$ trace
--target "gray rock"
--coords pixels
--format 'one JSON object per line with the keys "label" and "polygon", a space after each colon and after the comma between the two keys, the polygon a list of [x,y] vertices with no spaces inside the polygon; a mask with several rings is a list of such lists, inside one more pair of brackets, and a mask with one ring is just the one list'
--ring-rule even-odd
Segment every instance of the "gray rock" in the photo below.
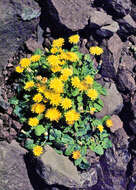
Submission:
{"label": "gray rock", "polygon": [[0,49],[0,74],[2,70],[4,65],[5,65],[8,63],[8,59],[14,55],[14,54],[23,43],[26,39],[30,37],[36,28],[38,20],[34,19],[34,20],[28,22],[28,21],[25,22],[18,17],[19,16],[22,14],[22,9],[23,11],[24,7],[28,7],[28,6],[32,8],[39,9],[39,7],[37,3],[35,1],[31,0],[26,1],[22,0],[21,1],[15,0],[1,0],[0,3]]}
{"label": "gray rock", "polygon": [[27,8],[24,8],[22,12],[21,17],[24,21],[28,20],[28,21],[39,17],[41,13],[40,10],[41,9],[35,10],[34,9],[30,7],[25,7]]}
{"label": "gray rock", "polygon": [[116,133],[114,132],[121,128],[123,128],[123,123],[119,117],[120,116],[114,115],[112,115],[111,119],[113,123],[113,125],[114,126],[110,127],[110,131],[114,133]]}
{"label": "gray rock", "polygon": [[[106,13],[105,12],[98,11],[94,9],[91,12],[90,14],[91,14],[89,21],[90,21],[90,26],[95,26],[96,27],[96,26],[99,27],[99,29],[97,33],[99,32],[100,33],[99,35],[101,34],[102,37],[102,34],[101,33],[103,33],[103,37],[109,37],[112,36],[114,32],[117,32],[118,29],[119,29],[119,26],[118,23],[114,21],[112,18],[112,16],[109,15]],[[101,33],[100,32],[99,30],[101,30]]]}
{"label": "gray rock", "polygon": [[126,92],[133,92],[136,88],[135,80],[134,79],[131,72],[123,68],[124,69],[119,69],[117,75],[117,86],[120,91],[125,93]]}
{"label": "gray rock", "polygon": [[[73,31],[80,30],[78,29],[83,29],[88,23],[89,18],[91,10],[90,4],[90,0],[83,0],[85,1],[79,0],[68,0],[70,1],[64,0],[49,0],[47,1],[48,5],[48,10],[50,15],[53,19],[55,23],[60,23],[69,29]],[[60,27],[59,24],[58,27]],[[57,28],[56,29],[57,31]]]}
{"label": "gray rock", "polygon": [[80,174],[77,170],[76,165],[75,167],[71,161],[70,161],[68,157],[61,155],[57,154],[56,151],[51,148],[52,147],[47,146],[46,148],[46,152],[40,156],[42,157],[36,161],[35,169],[38,175],[49,185],[53,185],[57,184],[58,185],[62,185],[66,187],[73,188],[91,187],[97,183],[97,173],[95,169],[96,168],[92,168],[86,173]]}
{"label": "gray rock", "polygon": [[122,0],[124,1],[120,0],[111,0],[113,1],[109,0],[104,0],[104,7],[107,11],[108,12],[115,17],[123,17],[127,15],[131,10],[131,6],[132,4],[130,0]]}
{"label": "gray rock", "polygon": [[[104,106],[102,110],[102,111],[96,113],[95,115],[97,118],[101,118],[105,116],[106,115],[110,115],[117,114],[122,110],[123,104],[123,100],[119,92],[118,92],[116,87],[114,83],[111,83],[110,87],[107,87],[107,96],[101,96],[102,101],[103,99]],[[109,83],[107,83],[105,87],[108,86]]]}
{"label": "gray rock", "polygon": [[108,48],[111,52],[113,54],[114,62],[114,67],[117,74],[117,72],[118,68],[121,55],[121,51],[123,46],[123,43],[117,34],[115,33],[108,41]]}
{"label": "gray rock", "polygon": [[5,142],[0,142],[0,153],[1,151],[0,158],[0,189],[3,190],[33,190],[33,188],[29,180],[25,163],[23,157],[24,154],[26,154],[26,150],[25,150],[18,145],[15,141],[12,141],[11,145]]}
{"label": "gray rock", "polygon": [[96,166],[98,174],[98,183],[91,188],[91,190],[98,190],[96,189],[105,190],[123,190],[127,189],[127,181],[126,172],[128,164],[131,158],[130,153],[127,148],[128,148],[128,137],[123,128],[122,128],[115,132],[112,139],[113,144],[112,148],[106,150],[104,155],[100,157],[100,164],[97,164]]}

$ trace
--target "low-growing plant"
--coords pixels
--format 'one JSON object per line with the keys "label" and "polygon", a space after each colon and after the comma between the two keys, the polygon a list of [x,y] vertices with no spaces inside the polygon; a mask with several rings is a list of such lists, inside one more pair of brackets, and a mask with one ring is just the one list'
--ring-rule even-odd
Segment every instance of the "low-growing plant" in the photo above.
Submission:
{"label": "low-growing plant", "polygon": [[[83,169],[87,168],[89,166],[86,158],[87,150],[88,148],[100,155],[104,154],[104,149],[111,147],[111,142],[109,138],[109,135],[106,130],[106,126],[108,127],[113,126],[109,116],[105,116],[102,120],[95,117],[95,113],[101,111],[104,105],[99,95],[106,95],[106,89],[95,81],[95,75],[97,74],[98,70],[94,68],[93,62],[90,57],[90,54],[85,55],[79,52],[79,48],[77,45],[79,41],[79,35],[74,35],[69,37],[69,41],[72,45],[70,50],[62,48],[64,44],[64,39],[61,38],[54,40],[50,49],[45,51],[38,49],[35,52],[30,58],[25,58],[21,59],[19,65],[15,68],[19,76],[17,92],[17,97],[12,98],[10,102],[15,105],[14,112],[19,118],[24,125],[18,138],[20,140],[25,140],[25,147],[31,151],[32,151],[35,156],[40,156],[43,152],[45,145],[51,145],[59,154],[63,154],[70,157],[76,165]],[[101,56],[103,49],[97,46],[90,48],[90,53],[95,56]]]}

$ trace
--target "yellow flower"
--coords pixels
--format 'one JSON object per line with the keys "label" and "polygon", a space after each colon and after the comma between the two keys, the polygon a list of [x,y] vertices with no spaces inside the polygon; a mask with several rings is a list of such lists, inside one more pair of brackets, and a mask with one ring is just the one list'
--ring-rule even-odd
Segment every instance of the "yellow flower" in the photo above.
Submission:
{"label": "yellow flower", "polygon": [[51,67],[51,71],[54,73],[61,71],[62,68],[58,65],[57,66],[53,66]]}
{"label": "yellow flower", "polygon": [[72,107],[72,103],[71,99],[67,98],[64,98],[63,100],[62,98],[61,105],[63,108],[64,109],[66,110]]}
{"label": "yellow flower", "polygon": [[55,108],[51,108],[49,109],[48,109],[45,115],[45,117],[49,119],[51,121],[57,121],[58,123],[58,121],[61,117],[61,113],[59,112],[60,111]]}
{"label": "yellow flower", "polygon": [[62,74],[60,77],[61,80],[64,81],[68,80],[68,77],[72,75],[73,73],[72,69],[66,68],[65,68],[61,70],[61,74]]}
{"label": "yellow flower", "polygon": [[113,123],[111,119],[107,119],[109,120],[106,120],[106,126],[108,127],[112,127],[113,125]]}
{"label": "yellow flower", "polygon": [[76,53],[72,52],[68,52],[66,53],[67,55],[67,59],[72,62],[76,62],[80,59],[79,58]]}
{"label": "yellow flower", "polygon": [[28,126],[29,125],[32,127],[34,127],[38,125],[39,124],[39,120],[35,117],[33,118],[29,118],[28,122]]}
{"label": "yellow flower", "polygon": [[74,109],[70,110],[65,113],[66,123],[70,125],[73,125],[75,121],[79,120],[80,116],[80,114],[74,110],[72,110]]}
{"label": "yellow flower", "polygon": [[38,82],[37,87],[37,91],[41,93],[44,93],[46,90],[46,86],[43,84],[39,84]]}
{"label": "yellow flower", "polygon": [[50,88],[54,90],[54,91],[58,93],[62,93],[63,91],[63,87],[64,85],[60,79],[56,77],[56,78],[51,79],[50,84],[49,83]]}
{"label": "yellow flower", "polygon": [[45,110],[45,105],[43,104],[33,104],[31,110],[33,112],[39,114],[43,113]]}
{"label": "yellow flower", "polygon": [[43,148],[40,146],[38,145],[34,147],[33,150],[33,154],[36,156],[40,156],[43,152]]}
{"label": "yellow flower", "polygon": [[49,55],[47,58],[48,63],[52,66],[58,66],[60,62],[59,58],[55,55]]}
{"label": "yellow flower", "polygon": [[52,92],[51,90],[46,90],[44,93],[45,98],[50,99]]}
{"label": "yellow flower", "polygon": [[52,49],[50,50],[52,54],[55,54],[61,52],[63,50],[61,48],[53,47],[54,48],[50,48]]}
{"label": "yellow flower", "polygon": [[29,90],[30,88],[34,87],[34,82],[32,81],[28,81],[27,83],[26,81],[24,88],[25,90]]}
{"label": "yellow flower", "polygon": [[41,56],[39,55],[34,55],[30,57],[30,59],[32,62],[36,62],[40,60]]}
{"label": "yellow flower", "polygon": [[68,60],[68,57],[66,52],[62,51],[58,56],[60,60]]}
{"label": "yellow flower", "polygon": [[91,108],[90,109],[90,114],[93,115],[96,110],[97,109],[93,107]]}
{"label": "yellow flower", "polygon": [[54,40],[52,44],[52,47],[62,47],[64,44],[64,39],[63,38],[59,38],[59,39]]}
{"label": "yellow flower", "polygon": [[38,94],[37,94],[33,97],[33,101],[38,103],[42,101],[43,97],[39,92]]}
{"label": "yellow flower", "polygon": [[72,158],[75,159],[75,160],[80,158],[81,156],[80,151],[78,149],[76,152],[75,150],[72,154]]}
{"label": "yellow flower", "polygon": [[81,81],[78,88],[79,88],[80,91],[84,91],[88,89],[88,87],[86,83],[84,82],[86,81]]}
{"label": "yellow flower", "polygon": [[92,48],[91,46],[89,50],[91,54],[96,55],[101,55],[103,53],[103,49],[97,46],[93,46]]}
{"label": "yellow flower", "polygon": [[55,93],[51,93],[51,96],[49,97],[50,101],[50,104],[54,106],[58,106],[61,102],[62,98],[60,95],[61,94]]}
{"label": "yellow flower", "polygon": [[98,125],[97,127],[101,134],[103,132],[104,128],[102,125]]}
{"label": "yellow flower", "polygon": [[69,37],[69,41],[72,45],[73,42],[73,44],[77,44],[78,43],[80,38],[79,35],[73,35]]}
{"label": "yellow flower", "polygon": [[76,77],[73,77],[71,78],[72,86],[76,88],[79,88],[80,86],[80,79],[79,78],[75,76]]}
{"label": "yellow flower", "polygon": [[62,75],[69,76],[71,76],[73,73],[72,69],[68,68],[65,68],[61,70]]}
{"label": "yellow flower", "polygon": [[31,62],[30,59],[26,58],[23,58],[21,59],[19,65],[20,63],[21,67],[25,68],[29,66]]}
{"label": "yellow flower", "polygon": [[94,89],[89,89],[87,92],[87,96],[90,97],[91,100],[93,101],[97,99],[98,97],[98,92]]}
{"label": "yellow flower", "polygon": [[86,84],[91,85],[93,85],[94,79],[89,75],[88,74],[85,78],[85,80]]}
{"label": "yellow flower", "polygon": [[23,68],[19,66],[16,67],[16,72],[21,73],[24,71],[24,68]]}

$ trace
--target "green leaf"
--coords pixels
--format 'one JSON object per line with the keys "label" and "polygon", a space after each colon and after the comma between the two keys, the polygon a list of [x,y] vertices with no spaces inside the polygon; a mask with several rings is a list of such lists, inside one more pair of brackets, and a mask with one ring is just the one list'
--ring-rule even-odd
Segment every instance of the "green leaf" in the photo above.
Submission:
{"label": "green leaf", "polygon": [[19,117],[21,117],[21,113],[20,113],[22,109],[21,108],[21,107],[17,106],[19,105],[16,105],[14,111],[15,114]]}
{"label": "green leaf", "polygon": [[74,144],[70,144],[70,146],[69,144],[65,152],[65,155],[70,156],[74,150],[75,146]]}
{"label": "green leaf", "polygon": [[34,141],[33,139],[28,139],[30,140],[26,140],[25,144],[25,148],[30,149],[28,150],[32,150],[34,147],[35,146]]}
{"label": "green leaf", "polygon": [[78,95],[79,94],[79,90],[78,89],[74,89],[76,90],[72,91],[72,94],[74,97]]}
{"label": "green leaf", "polygon": [[87,148],[88,147],[84,146],[81,148],[81,152],[82,156],[85,156],[87,152]]}
{"label": "green leaf", "polygon": [[39,48],[37,48],[34,53],[34,55],[38,55],[36,54],[41,55],[43,54],[43,51]]}
{"label": "green leaf", "polygon": [[96,103],[94,103],[94,106],[98,112],[102,110],[102,106]]}
{"label": "green leaf", "polygon": [[103,101],[99,98],[97,101],[97,103],[103,107],[104,105]]}
{"label": "green leaf", "polygon": [[83,99],[82,96],[78,96],[77,99],[78,102],[81,103]]}
{"label": "green leaf", "polygon": [[74,161],[74,162],[76,166],[81,164],[82,160],[82,158],[80,158],[75,160]]}
{"label": "green leaf", "polygon": [[54,129],[54,132],[57,138],[61,138],[61,134],[62,134],[60,130]]}
{"label": "green leaf", "polygon": [[107,91],[103,86],[99,91],[99,93],[105,96],[107,95]]}
{"label": "green leaf", "polygon": [[44,129],[43,125],[37,125],[39,126],[35,127],[34,132],[36,136],[41,136],[44,132],[45,134],[45,127]]}
{"label": "green leaf", "polygon": [[94,150],[97,154],[102,155],[104,154],[104,151],[102,146],[101,145],[97,145]]}
{"label": "green leaf", "polygon": [[83,162],[78,166],[82,169],[85,170],[89,168],[90,166],[91,165],[87,162],[88,163],[83,163]]}
{"label": "green leaf", "polygon": [[112,144],[110,140],[108,139],[110,138],[104,138],[104,140],[102,142],[102,147],[105,149],[112,147]]}
{"label": "green leaf", "polygon": [[61,139],[64,144],[74,144],[74,142],[73,138],[71,138],[68,134],[64,134],[62,137],[62,139]]}
{"label": "green leaf", "polygon": [[19,101],[16,97],[14,97],[9,100],[10,104],[12,104],[16,105],[20,102]]}
{"label": "green leaf", "polygon": [[62,155],[64,153],[62,151],[55,148],[55,150],[58,154]]}
{"label": "green leaf", "polygon": [[84,56],[84,60],[90,62],[92,61],[90,55],[91,54],[87,54]]}

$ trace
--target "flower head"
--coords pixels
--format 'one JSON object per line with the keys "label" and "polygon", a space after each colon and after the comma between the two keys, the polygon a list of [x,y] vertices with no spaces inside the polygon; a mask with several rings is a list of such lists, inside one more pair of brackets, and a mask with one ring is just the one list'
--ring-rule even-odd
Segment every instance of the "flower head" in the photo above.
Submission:
{"label": "flower head", "polygon": [[41,93],[44,93],[46,91],[46,87],[45,84],[42,84],[38,83],[37,86],[37,91]]}
{"label": "flower head", "polygon": [[106,120],[106,126],[110,128],[111,127],[113,126],[113,123],[111,119],[107,119],[109,120]]}
{"label": "flower head", "polygon": [[60,111],[55,108],[51,108],[47,110],[45,114],[45,117],[49,119],[51,121],[57,121],[58,123],[58,121],[61,117],[61,113],[59,112]]}
{"label": "flower head", "polygon": [[30,125],[32,127],[34,127],[38,125],[39,124],[39,120],[35,117],[31,118],[30,117],[28,121],[28,125]]}
{"label": "flower head", "polygon": [[54,106],[58,106],[61,102],[62,98],[60,95],[61,94],[55,93],[52,92],[50,95],[49,100],[50,98],[50,104]]}
{"label": "flower head", "polygon": [[72,69],[66,68],[65,68],[61,70],[61,74],[62,74],[60,77],[61,80],[63,81],[67,81],[69,76],[71,76],[73,73]]}
{"label": "flower head", "polygon": [[104,128],[102,125],[98,125],[97,127],[101,134],[103,132]]}
{"label": "flower head", "polygon": [[42,101],[43,97],[39,92],[38,94],[37,94],[33,97],[33,101],[38,103]]}
{"label": "flower head", "polygon": [[58,66],[60,62],[59,58],[55,55],[49,55],[47,58],[48,63],[52,66]]}
{"label": "flower head", "polygon": [[59,38],[59,39],[54,40],[52,44],[52,47],[62,47],[64,44],[64,39],[63,38]]}
{"label": "flower head", "polygon": [[22,58],[19,63],[21,66],[21,67],[26,68],[30,65],[31,62],[29,58]]}
{"label": "flower head", "polygon": [[76,76],[71,78],[71,82],[73,87],[78,88],[80,87],[80,79]]}
{"label": "flower head", "polygon": [[75,121],[79,120],[80,116],[80,114],[74,110],[72,110],[74,109],[70,110],[65,113],[66,123],[70,125],[73,125]]}
{"label": "flower head", "polygon": [[58,93],[62,93],[63,91],[63,87],[64,85],[60,79],[56,77],[56,78],[51,79],[50,84],[49,83],[50,88],[54,90],[54,91]]}
{"label": "flower head", "polygon": [[75,160],[80,158],[81,156],[80,151],[78,149],[76,152],[75,150],[72,154],[72,158],[75,159]]}
{"label": "flower head", "polygon": [[88,74],[85,78],[85,83],[89,85],[93,85],[94,79],[89,75]]}
{"label": "flower head", "polygon": [[67,60],[68,60],[72,62],[77,62],[79,59],[78,55],[76,53],[72,52],[68,52],[66,53],[67,55]]}
{"label": "flower head", "polygon": [[17,66],[16,68],[16,72],[21,73],[24,71],[24,68],[20,67],[22,66]]}
{"label": "flower head", "polygon": [[41,56],[39,55],[34,55],[30,57],[31,62],[36,62],[40,60]]}
{"label": "flower head", "polygon": [[53,73],[60,72],[62,68],[58,65],[57,66],[53,66],[52,65],[51,70]]}
{"label": "flower head", "polygon": [[89,89],[87,92],[87,96],[93,101],[97,99],[98,97],[98,92],[94,89]]}
{"label": "flower head", "polygon": [[39,104],[37,103],[35,104],[33,104],[31,110],[33,112],[39,114],[43,113],[45,110],[45,105],[40,103]]}
{"label": "flower head", "polygon": [[93,46],[92,48],[91,46],[89,50],[92,55],[101,55],[103,53],[103,49],[97,46]]}
{"label": "flower head", "polygon": [[72,44],[77,44],[78,43],[80,38],[79,35],[73,35],[69,37],[69,42]]}
{"label": "flower head", "polygon": [[36,156],[40,156],[43,152],[43,148],[40,146],[38,145],[34,147],[33,150],[33,154]]}
{"label": "flower head", "polygon": [[97,109],[93,107],[91,108],[90,109],[90,114],[93,115],[96,110]]}
{"label": "flower head", "polygon": [[34,87],[34,82],[33,81],[29,81],[25,83],[24,89],[27,90],[32,89],[30,88]]}
{"label": "flower head", "polygon": [[66,110],[72,107],[72,103],[71,99],[67,98],[64,98],[63,100],[62,98],[61,105],[63,108],[64,109]]}

